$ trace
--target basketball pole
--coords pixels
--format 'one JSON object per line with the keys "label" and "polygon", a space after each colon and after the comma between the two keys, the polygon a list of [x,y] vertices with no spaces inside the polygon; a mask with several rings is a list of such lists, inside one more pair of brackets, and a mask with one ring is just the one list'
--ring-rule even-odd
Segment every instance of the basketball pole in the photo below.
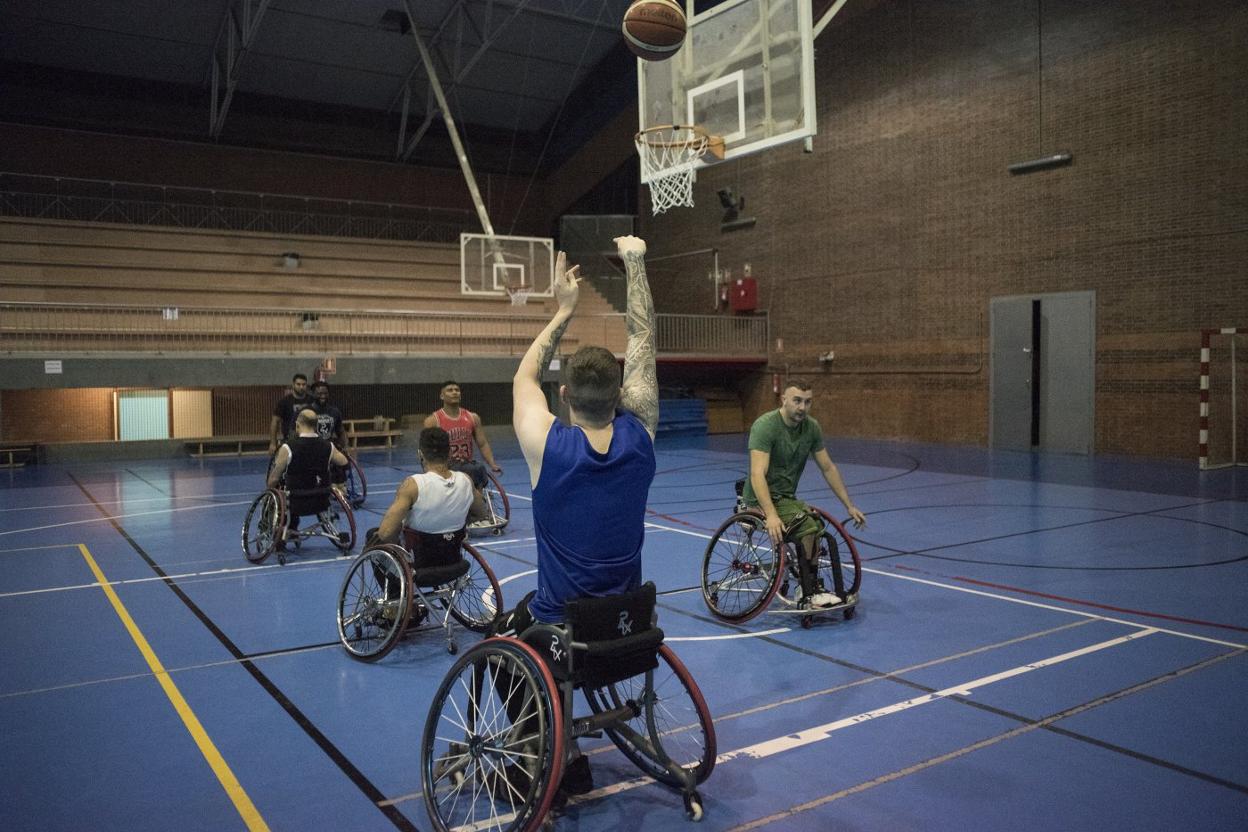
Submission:
{"label": "basketball pole", "polygon": [[[411,6],[411,0],[403,0],[406,13],[408,17],[410,31],[415,42],[449,135],[463,175],[484,233],[492,238],[496,235],[483,200],[442,86],[430,54],[418,30],[417,20]],[[495,245],[491,245],[495,262],[503,262],[502,254]]]}

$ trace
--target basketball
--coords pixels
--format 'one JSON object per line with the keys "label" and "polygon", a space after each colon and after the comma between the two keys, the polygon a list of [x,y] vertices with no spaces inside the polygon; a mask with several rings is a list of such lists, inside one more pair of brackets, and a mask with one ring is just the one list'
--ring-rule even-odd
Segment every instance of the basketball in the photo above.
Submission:
{"label": "basketball", "polygon": [[668,59],[678,51],[684,41],[687,25],[684,11],[676,0],[638,0],[630,5],[625,14],[622,25],[623,34],[627,45],[634,54],[645,60],[656,61]]}

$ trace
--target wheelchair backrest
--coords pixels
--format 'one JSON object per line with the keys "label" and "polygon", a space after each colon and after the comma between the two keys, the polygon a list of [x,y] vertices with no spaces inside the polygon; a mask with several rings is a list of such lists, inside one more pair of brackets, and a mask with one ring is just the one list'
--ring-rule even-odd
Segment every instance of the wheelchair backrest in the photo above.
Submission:
{"label": "wheelchair backrest", "polygon": [[403,531],[404,545],[412,555],[413,562],[422,567],[448,566],[462,561],[462,544],[465,538],[465,530],[461,529],[455,532],[434,534],[406,528]]}
{"label": "wheelchair backrest", "polygon": [[588,597],[571,600],[565,603],[565,622],[573,639],[578,642],[593,642],[614,640],[638,633],[655,625],[656,586],[650,581],[632,592],[603,597]]}

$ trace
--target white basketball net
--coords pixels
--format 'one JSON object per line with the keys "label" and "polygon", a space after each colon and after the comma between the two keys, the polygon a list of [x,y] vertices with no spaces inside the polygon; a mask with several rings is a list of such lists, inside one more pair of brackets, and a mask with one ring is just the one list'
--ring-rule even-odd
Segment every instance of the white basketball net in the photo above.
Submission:
{"label": "white basketball net", "polygon": [[658,215],[672,207],[693,207],[693,187],[695,164],[708,150],[709,135],[688,127],[676,126],[651,129],[636,135],[635,142],[640,158],[642,180],[649,183],[653,215]]}
{"label": "white basketball net", "polygon": [[527,300],[531,292],[531,287],[526,286],[510,288],[508,291],[512,306],[523,306],[527,304]]}

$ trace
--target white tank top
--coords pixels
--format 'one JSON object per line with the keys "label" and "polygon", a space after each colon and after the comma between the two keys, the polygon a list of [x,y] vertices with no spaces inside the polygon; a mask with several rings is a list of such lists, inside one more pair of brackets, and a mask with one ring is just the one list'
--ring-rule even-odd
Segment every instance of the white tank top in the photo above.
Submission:
{"label": "white tank top", "polygon": [[406,527],[413,530],[433,534],[439,534],[458,531],[465,526],[469,510],[473,500],[473,490],[470,478],[462,472],[451,472],[449,479],[432,472],[411,475],[417,486],[418,491],[417,498],[406,518]]}

